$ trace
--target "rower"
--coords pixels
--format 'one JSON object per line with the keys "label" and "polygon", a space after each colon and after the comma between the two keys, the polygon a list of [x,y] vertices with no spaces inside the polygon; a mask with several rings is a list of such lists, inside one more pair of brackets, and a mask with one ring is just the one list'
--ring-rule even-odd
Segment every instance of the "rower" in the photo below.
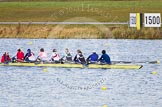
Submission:
{"label": "rower", "polygon": [[87,63],[89,63],[93,64],[97,63],[98,59],[98,53],[97,55],[96,51],[93,51],[91,55],[87,58]]}
{"label": "rower", "polygon": [[47,53],[43,50],[45,49],[41,48],[37,58],[38,61],[45,62],[48,60]]}
{"label": "rower", "polygon": [[61,59],[61,60],[65,60],[67,62],[72,62],[72,56],[68,48],[65,49],[65,54]]}
{"label": "rower", "polygon": [[108,54],[107,55],[105,50],[102,50],[102,55],[99,59],[99,62],[100,60],[101,64],[106,64],[104,63],[108,64],[111,64],[111,62],[110,58]]}
{"label": "rower", "polygon": [[84,57],[81,51],[82,50],[77,50],[77,54],[74,58],[74,62],[77,63],[86,64],[85,58]]}
{"label": "rower", "polygon": [[53,61],[55,63],[60,63],[60,55],[58,54],[56,49],[53,49],[53,52],[51,57],[51,61]]}
{"label": "rower", "polygon": [[36,59],[33,52],[31,52],[31,49],[28,49],[26,54],[24,58],[25,61],[28,62],[34,62]]}
{"label": "rower", "polygon": [[5,52],[2,57],[1,59],[1,63],[3,63],[8,64],[11,60],[10,56],[9,58],[9,53],[7,52]]}
{"label": "rower", "polygon": [[17,62],[23,62],[24,60],[24,54],[21,49],[16,50],[18,51],[16,55],[17,59]]}

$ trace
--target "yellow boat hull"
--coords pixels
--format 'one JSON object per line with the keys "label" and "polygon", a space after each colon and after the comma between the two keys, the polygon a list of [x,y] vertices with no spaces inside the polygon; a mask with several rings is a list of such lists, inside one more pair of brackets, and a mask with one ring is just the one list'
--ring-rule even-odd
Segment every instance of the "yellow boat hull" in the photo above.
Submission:
{"label": "yellow boat hull", "polygon": [[64,64],[42,64],[28,63],[12,63],[6,64],[0,63],[0,66],[15,66],[22,67],[20,66],[33,67],[51,67],[66,68],[84,68],[99,69],[103,69],[101,68],[106,69],[138,69],[142,68],[142,65],[137,65],[123,64],[122,65],[120,64],[106,65],[94,64],[90,64],[86,66],[85,66],[81,64],[66,64],[68,63]]}
{"label": "yellow boat hull", "polygon": [[137,65],[123,64],[122,65],[120,64],[106,65],[92,64],[91,64],[87,67],[90,68],[95,68],[93,69],[98,68],[112,69],[139,69],[143,67],[142,65]]}

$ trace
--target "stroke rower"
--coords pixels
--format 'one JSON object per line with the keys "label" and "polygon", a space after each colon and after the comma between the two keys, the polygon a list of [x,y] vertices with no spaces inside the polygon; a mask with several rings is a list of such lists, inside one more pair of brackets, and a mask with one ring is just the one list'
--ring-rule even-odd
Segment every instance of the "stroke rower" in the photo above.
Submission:
{"label": "stroke rower", "polygon": [[107,55],[105,50],[102,50],[102,55],[99,59],[100,63],[103,64],[111,64],[111,60],[108,54]]}
{"label": "stroke rower", "polygon": [[17,51],[16,55],[13,57],[12,58],[12,62],[23,62],[24,60],[24,52],[19,48]]}
{"label": "stroke rower", "polygon": [[77,50],[77,53],[75,57],[74,56],[74,61],[75,63],[86,64],[86,61],[81,51],[82,50]]}

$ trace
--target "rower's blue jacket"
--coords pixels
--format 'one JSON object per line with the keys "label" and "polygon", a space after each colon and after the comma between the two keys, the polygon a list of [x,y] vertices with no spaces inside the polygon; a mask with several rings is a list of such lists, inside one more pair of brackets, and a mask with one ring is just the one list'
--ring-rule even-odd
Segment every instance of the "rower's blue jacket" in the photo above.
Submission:
{"label": "rower's blue jacket", "polygon": [[100,61],[103,63],[111,64],[111,62],[110,58],[108,54],[102,54],[102,55],[99,60]]}
{"label": "rower's blue jacket", "polygon": [[30,49],[28,49],[26,54],[24,58],[26,62],[27,61],[30,61],[29,58],[31,55],[32,54]]}
{"label": "rower's blue jacket", "polygon": [[98,61],[98,54],[94,53],[90,55],[87,59],[87,60],[91,62],[94,62]]}

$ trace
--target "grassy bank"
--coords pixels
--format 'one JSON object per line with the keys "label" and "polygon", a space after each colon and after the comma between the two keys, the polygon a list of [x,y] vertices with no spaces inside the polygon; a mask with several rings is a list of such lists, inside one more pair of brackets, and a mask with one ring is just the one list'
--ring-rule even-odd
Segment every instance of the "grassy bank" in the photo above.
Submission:
{"label": "grassy bank", "polygon": [[[63,1],[65,2],[61,2],[57,1],[59,2],[1,2],[0,5],[0,21],[57,21],[82,21],[79,17],[84,17],[85,19],[84,21],[88,21],[109,22],[125,22],[129,20],[129,13],[132,12],[143,12],[141,13],[149,12],[162,13],[162,1],[77,1],[69,2]],[[75,19],[75,20],[72,19],[76,18]]]}
{"label": "grassy bank", "polygon": [[[77,0],[23,0],[11,0],[15,2],[0,2],[0,22],[9,22],[7,21],[15,22],[13,21],[20,22],[24,21],[31,22],[35,21],[38,22],[44,21],[46,22],[50,21],[55,22],[64,22],[62,21],[69,22],[80,22],[78,21],[85,22],[125,22],[129,21],[129,13],[133,12],[150,13],[152,12],[157,13],[162,13],[162,0],[157,0],[153,1],[153,0],[148,1],[144,0],[129,1],[119,0],[121,1],[111,0],[85,0],[83,1]],[[0,38],[113,38],[144,39],[162,39],[162,35],[161,30],[156,29],[144,28],[140,31],[136,31],[136,29],[130,28],[127,26],[121,26],[117,25],[111,26],[105,25],[107,26],[101,25],[32,25],[0,25]],[[18,1],[29,1],[27,2],[17,2]]]}
{"label": "grassy bank", "polygon": [[121,39],[162,39],[162,31],[154,28],[147,28],[143,29],[140,31],[136,31],[136,29],[134,28],[129,28],[126,26],[112,26],[92,25],[56,25],[58,26],[54,25],[1,25],[0,28],[0,38],[58,38],[62,39],[75,38],[89,38],[106,39],[110,38]]}
{"label": "grassy bank", "polygon": [[[71,1],[141,1],[141,0],[1,0],[2,2],[5,1],[5,2],[48,2],[48,1],[59,1],[59,2],[67,2],[68,1],[68,2],[71,2]],[[153,1],[153,0],[142,0],[142,1]],[[160,1],[160,0],[156,0],[156,1]],[[154,0],[155,1],[155,0]]]}

